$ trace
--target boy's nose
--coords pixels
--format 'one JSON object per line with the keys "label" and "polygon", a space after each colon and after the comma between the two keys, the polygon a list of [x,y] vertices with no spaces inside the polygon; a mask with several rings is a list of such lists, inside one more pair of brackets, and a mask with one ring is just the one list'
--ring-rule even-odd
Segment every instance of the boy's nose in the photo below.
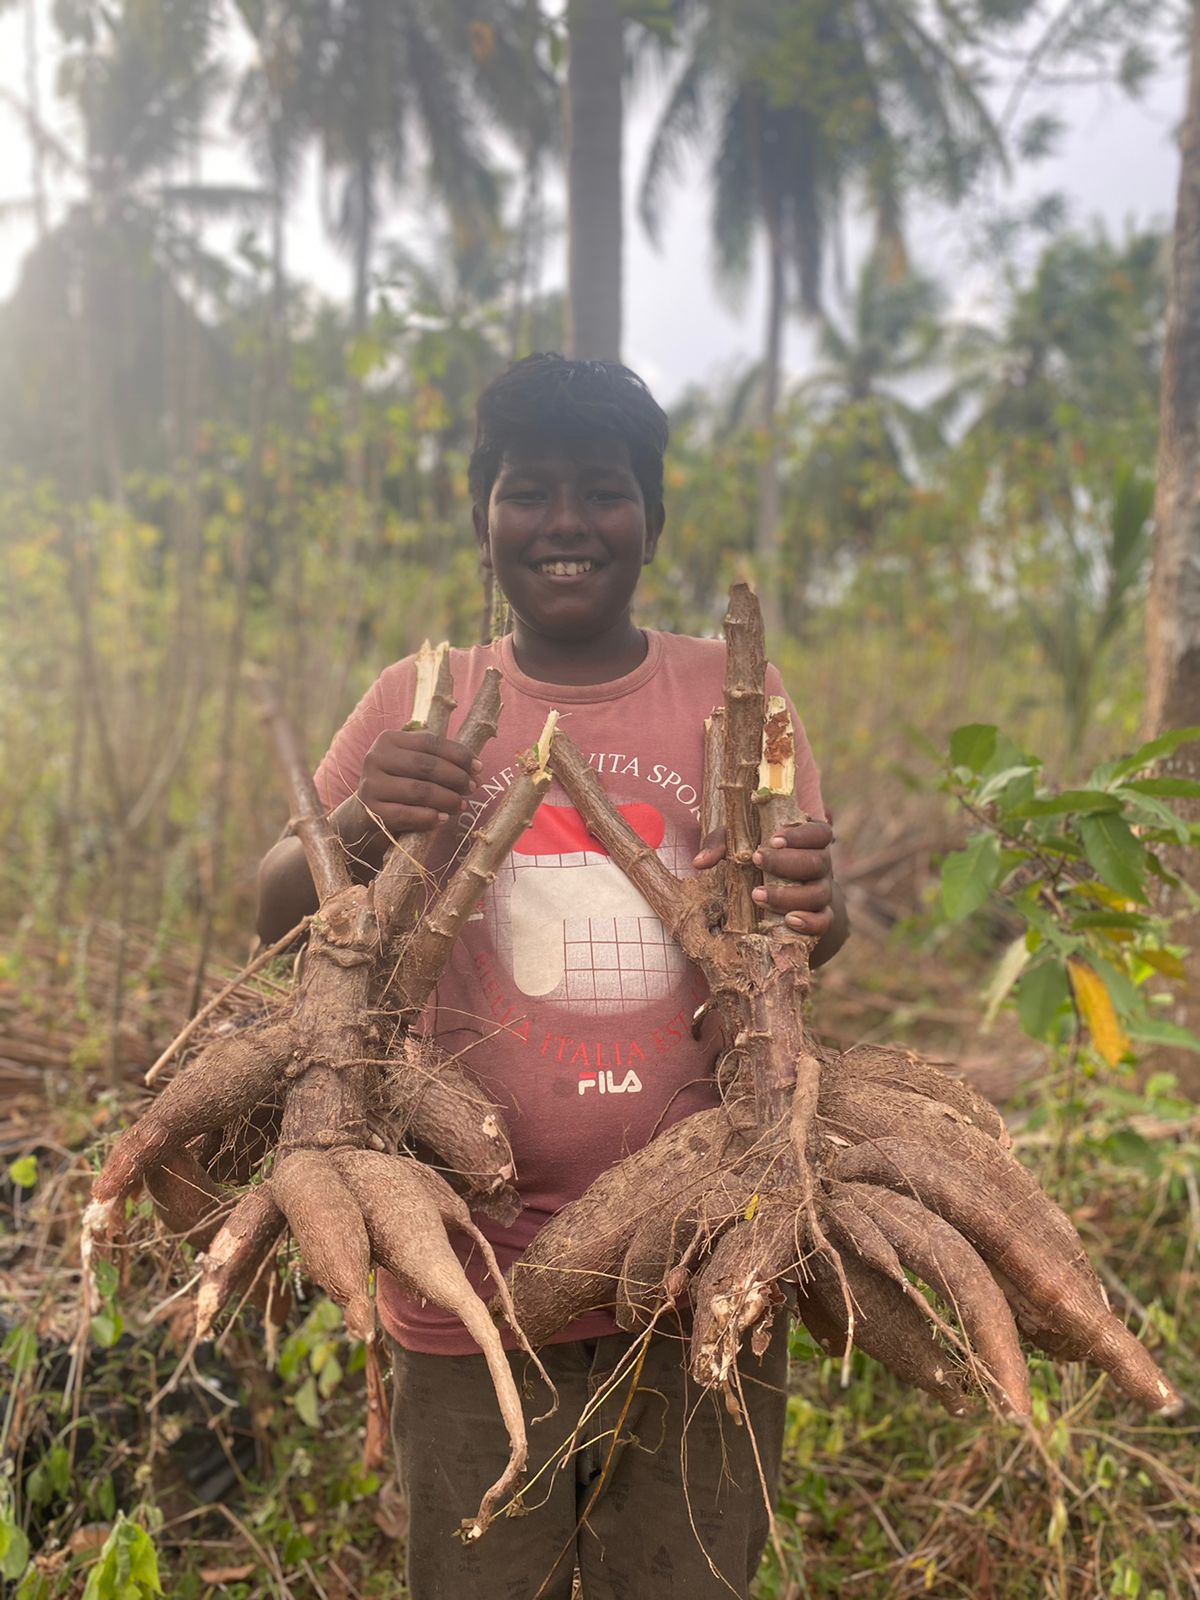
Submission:
{"label": "boy's nose", "polygon": [[583,532],[587,527],[586,507],[583,497],[571,489],[563,488],[554,494],[549,503],[546,528],[549,532],[567,535]]}

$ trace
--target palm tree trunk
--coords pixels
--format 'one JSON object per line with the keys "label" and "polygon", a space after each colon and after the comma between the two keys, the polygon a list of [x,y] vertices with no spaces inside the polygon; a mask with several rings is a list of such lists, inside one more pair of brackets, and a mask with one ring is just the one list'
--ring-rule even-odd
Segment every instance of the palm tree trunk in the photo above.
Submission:
{"label": "palm tree trunk", "polygon": [[[352,339],[356,355],[358,343],[366,333],[368,314],[369,274],[373,239],[373,223],[374,173],[369,151],[364,148],[355,181],[358,191],[353,247],[354,275],[352,316]],[[366,406],[363,384],[355,361],[351,362],[349,376],[349,450],[348,473],[351,486],[357,493],[365,493],[367,486]]]}
{"label": "palm tree trunk", "polygon": [[271,201],[271,296],[270,336],[272,344],[283,340],[285,325],[286,279],[286,201],[281,177],[277,171],[274,177]]}
{"label": "palm tree trunk", "polygon": [[[1191,26],[1191,61],[1187,108],[1181,142],[1182,161],[1175,225],[1174,251],[1162,385],[1155,546],[1147,616],[1147,733],[1152,737],[1169,729],[1200,724],[1200,9],[1195,10]],[[1200,915],[1191,910],[1180,927],[1179,938],[1192,949],[1174,1020],[1200,1032]],[[1166,774],[1200,780],[1200,743],[1180,748],[1161,768]],[[1177,1051],[1165,1065],[1179,1074],[1181,1085],[1200,1099],[1200,1065],[1196,1056]],[[1200,820],[1200,802],[1184,800],[1179,808],[1193,820]],[[1194,864],[1177,859],[1172,864],[1194,882]]]}
{"label": "palm tree trunk", "polygon": [[565,108],[568,185],[568,353],[579,358],[619,360],[622,328],[622,98],[623,52],[622,20],[618,0],[568,0],[568,63]]}
{"label": "palm tree trunk", "polygon": [[368,305],[370,261],[373,241],[372,210],[374,183],[373,163],[369,152],[363,150],[354,179],[357,194],[355,203],[356,211],[354,219],[352,333],[356,339],[366,332]]}
{"label": "palm tree trunk", "polygon": [[[25,0],[24,13],[26,97],[33,127],[38,130],[42,127],[40,104],[40,78],[35,0]],[[44,239],[47,229],[46,191],[44,168],[44,154],[41,139],[35,136],[31,141],[31,174],[36,234],[38,241]]]}
{"label": "palm tree trunk", "polygon": [[780,462],[778,420],[786,291],[786,263],[782,233],[778,226],[768,226],[769,269],[768,308],[764,356],[761,423],[765,451],[759,469],[758,494],[754,547],[759,577],[760,600],[768,635],[781,629],[782,609],[779,591],[779,543],[781,508]]}

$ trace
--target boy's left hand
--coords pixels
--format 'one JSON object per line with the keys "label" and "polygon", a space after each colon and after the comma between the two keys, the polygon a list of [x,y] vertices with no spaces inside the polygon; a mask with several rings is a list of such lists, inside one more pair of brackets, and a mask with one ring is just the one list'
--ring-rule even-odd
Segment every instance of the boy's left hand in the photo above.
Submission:
{"label": "boy's left hand", "polygon": [[[787,926],[817,938],[828,932],[834,921],[832,866],[829,852],[835,835],[827,822],[812,821],[784,828],[753,855],[755,865],[787,882],[763,886],[753,891],[755,901],[785,915]],[[710,834],[693,860],[696,869],[707,870],[725,857],[724,828]]]}

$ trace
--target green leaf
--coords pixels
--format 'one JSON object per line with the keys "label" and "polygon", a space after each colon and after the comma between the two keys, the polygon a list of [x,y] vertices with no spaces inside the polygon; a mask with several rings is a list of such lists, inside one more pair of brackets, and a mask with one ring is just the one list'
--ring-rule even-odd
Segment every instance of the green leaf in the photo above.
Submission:
{"label": "green leaf", "polygon": [[1131,1128],[1119,1128],[1110,1133],[1101,1143],[1100,1149],[1117,1165],[1135,1169],[1151,1179],[1156,1179],[1161,1175],[1162,1163],[1158,1148],[1143,1136]]}
{"label": "green leaf", "polygon": [[1130,756],[1109,764],[1107,769],[1111,775],[1108,781],[1113,782],[1172,754],[1183,745],[1200,741],[1200,727],[1192,726],[1168,732],[1144,744]]}
{"label": "green leaf", "polygon": [[1119,801],[1107,791],[1085,789],[1081,790],[1065,790],[1056,795],[1036,798],[1021,805],[1014,810],[1013,816],[1029,818],[1060,815],[1070,813],[1089,814],[1101,812],[1115,812],[1120,809]]}
{"label": "green leaf", "polygon": [[318,1389],[322,1398],[328,1398],[336,1388],[343,1376],[343,1370],[337,1356],[331,1353],[323,1365],[317,1380]]}
{"label": "green leaf", "polygon": [[143,1528],[127,1519],[122,1512],[119,1516],[97,1560],[90,1572],[82,1600],[147,1600],[148,1596],[162,1594],[157,1555],[152,1539]]}
{"label": "green leaf", "polygon": [[955,729],[950,738],[950,749],[951,761],[954,766],[964,768],[978,775],[991,759],[995,751],[998,731],[994,725],[971,724]]}
{"label": "green leaf", "polygon": [[30,1473],[26,1481],[26,1493],[31,1504],[40,1509],[49,1503],[53,1496],[53,1491],[48,1472],[43,1463],[39,1463]]}
{"label": "green leaf", "polygon": [[1079,828],[1088,860],[1101,880],[1129,900],[1146,902],[1141,878],[1145,863],[1142,848],[1125,821],[1117,815],[1102,814],[1081,818]]}
{"label": "green leaf", "polygon": [[15,1600],[52,1600],[52,1593],[49,1578],[34,1567],[29,1567],[16,1591]]}
{"label": "green leaf", "polygon": [[1163,830],[1172,836],[1179,844],[1187,845],[1190,834],[1189,825],[1159,798],[1122,788],[1116,789],[1115,794],[1126,801],[1134,822],[1146,826]]}
{"label": "green leaf", "polygon": [[18,1324],[9,1331],[0,1347],[0,1358],[18,1376],[29,1370],[36,1363],[38,1352],[38,1343],[36,1333],[32,1324]]}
{"label": "green leaf", "polygon": [[1200,1039],[1190,1030],[1180,1025],[1159,1018],[1136,1018],[1127,1024],[1130,1035],[1137,1040],[1200,1052]]}
{"label": "green leaf", "polygon": [[8,1177],[17,1186],[23,1189],[31,1189],[36,1184],[38,1172],[38,1160],[36,1154],[28,1154],[11,1162],[8,1167]]}
{"label": "green leaf", "polygon": [[1123,1022],[1127,1025],[1132,1018],[1143,1016],[1145,1008],[1143,996],[1123,967],[1115,965],[1096,952],[1085,958],[1090,960],[1103,979],[1113,1003]]}
{"label": "green leaf", "polygon": [[1031,968],[1020,978],[1017,989],[1017,1007],[1019,1020],[1025,1033],[1034,1039],[1043,1040],[1047,1038],[1061,1008],[1069,998],[1068,981],[1062,968],[1055,961],[1044,961]]}
{"label": "green leaf", "polygon": [[21,1528],[6,1519],[0,1522],[0,1575],[7,1580],[14,1581],[20,1578],[24,1572],[29,1560],[29,1545],[27,1537]]}
{"label": "green leaf", "polygon": [[119,1311],[112,1308],[106,1308],[95,1314],[91,1321],[91,1335],[96,1344],[103,1349],[112,1348],[119,1340],[124,1330],[123,1319]]}
{"label": "green leaf", "polygon": [[32,1503],[38,1506],[45,1506],[56,1498],[65,1498],[70,1486],[70,1456],[66,1447],[60,1444],[53,1447],[43,1456],[30,1474],[27,1481],[27,1493]]}
{"label": "green leaf", "polygon": [[1001,869],[1000,848],[998,838],[993,833],[983,833],[975,836],[964,850],[952,854],[943,861],[941,880],[942,901],[947,916],[953,921],[964,919],[982,906],[999,880]]}
{"label": "green leaf", "polygon": [[113,1263],[100,1259],[94,1261],[93,1270],[94,1280],[97,1292],[103,1300],[112,1300],[119,1286],[119,1272]]}
{"label": "green leaf", "polygon": [[[1024,787],[1031,790],[1033,777],[1037,769],[1026,762],[1006,767],[989,776],[980,788],[976,797],[978,804],[982,805],[999,801],[1006,792],[1022,780],[1026,780]],[[1027,803],[1022,799],[1017,799],[1017,805]]]}
{"label": "green leaf", "polygon": [[1131,790],[1139,794],[1172,798],[1200,798],[1200,781],[1177,777],[1166,776],[1132,780],[1122,786],[1122,790]]}
{"label": "green leaf", "polygon": [[1140,930],[1148,926],[1148,918],[1143,914],[1109,910],[1081,912],[1071,918],[1071,927],[1079,929],[1102,929],[1106,928]]}
{"label": "green leaf", "polygon": [[319,1414],[318,1393],[315,1379],[310,1376],[298,1389],[293,1400],[294,1407],[301,1418],[309,1427],[316,1428],[319,1423]]}

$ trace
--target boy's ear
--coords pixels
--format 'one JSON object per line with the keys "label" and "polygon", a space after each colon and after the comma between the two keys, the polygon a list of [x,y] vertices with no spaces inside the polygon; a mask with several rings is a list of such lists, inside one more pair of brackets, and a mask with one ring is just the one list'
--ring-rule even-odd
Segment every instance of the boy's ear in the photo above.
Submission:
{"label": "boy's ear", "polygon": [[491,570],[492,565],[486,512],[476,503],[472,508],[472,517],[475,534],[479,549],[481,566],[486,570]]}
{"label": "boy's ear", "polygon": [[643,564],[648,564],[653,560],[657,545],[663,531],[666,516],[664,503],[660,501],[652,512],[648,512],[646,520],[647,531]]}

